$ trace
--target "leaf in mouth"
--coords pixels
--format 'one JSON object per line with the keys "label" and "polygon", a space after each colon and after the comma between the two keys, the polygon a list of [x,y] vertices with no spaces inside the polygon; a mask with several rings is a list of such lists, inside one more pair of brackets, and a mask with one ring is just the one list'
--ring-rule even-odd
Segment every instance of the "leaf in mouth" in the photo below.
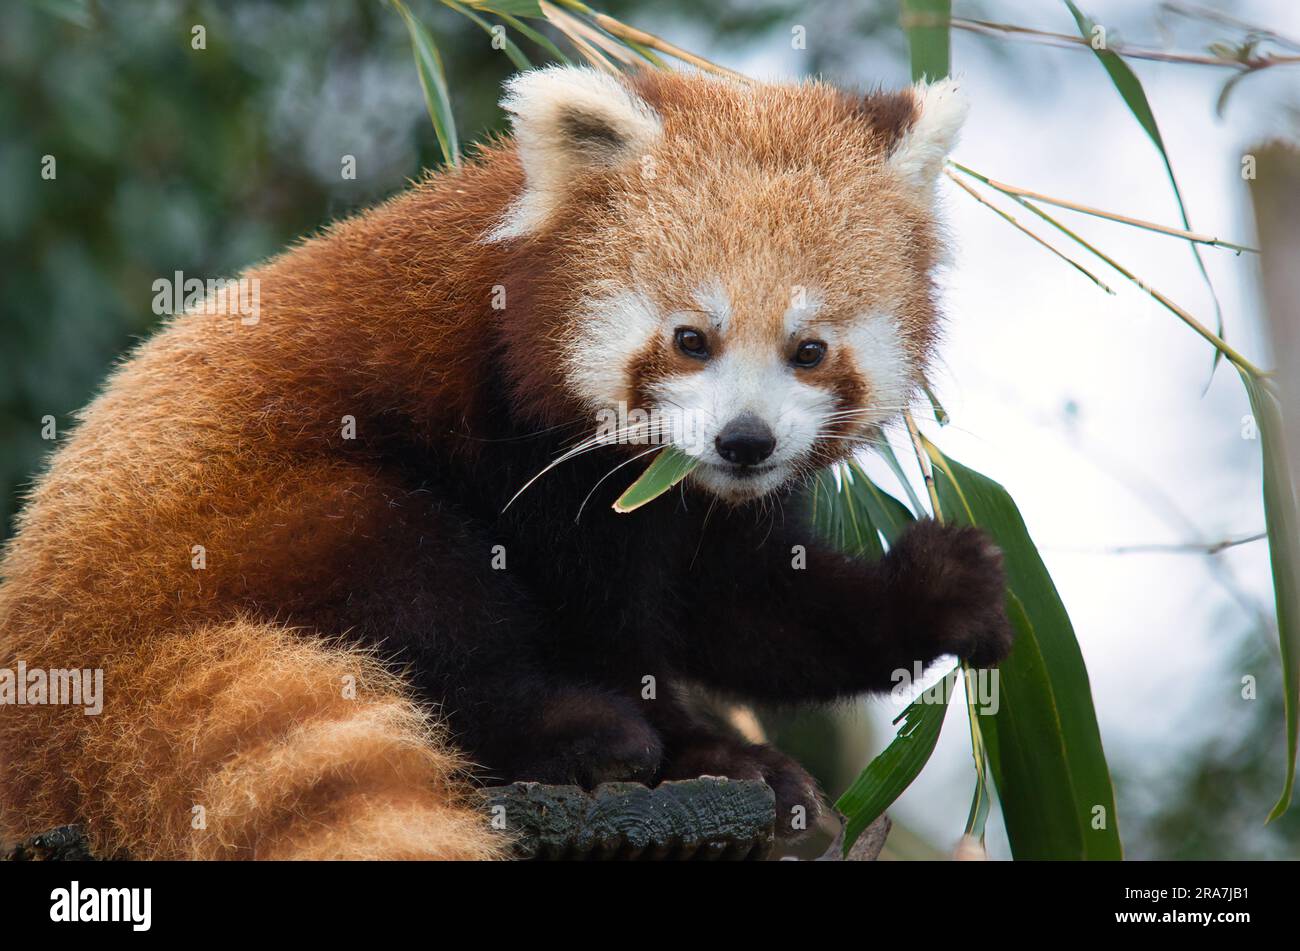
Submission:
{"label": "leaf in mouth", "polygon": [[683,479],[699,464],[699,460],[683,452],[675,446],[669,445],[657,455],[641,476],[625,491],[613,505],[615,512],[628,513],[646,504],[666,492]]}

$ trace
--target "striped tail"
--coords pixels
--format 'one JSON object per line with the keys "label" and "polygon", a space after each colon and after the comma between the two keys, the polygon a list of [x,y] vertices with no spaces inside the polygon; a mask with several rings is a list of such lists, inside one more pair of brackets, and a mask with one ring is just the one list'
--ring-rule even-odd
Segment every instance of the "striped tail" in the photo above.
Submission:
{"label": "striped tail", "polygon": [[[0,820],[11,837],[30,835],[73,818],[85,824],[92,846],[102,856],[124,851],[140,859],[491,859],[505,856],[508,843],[475,807],[464,764],[441,728],[373,658],[254,621],[238,621],[133,644],[130,655],[105,665],[103,713],[86,718],[80,709],[45,707],[9,708],[0,727]],[[26,663],[58,666],[58,660],[28,658]]]}

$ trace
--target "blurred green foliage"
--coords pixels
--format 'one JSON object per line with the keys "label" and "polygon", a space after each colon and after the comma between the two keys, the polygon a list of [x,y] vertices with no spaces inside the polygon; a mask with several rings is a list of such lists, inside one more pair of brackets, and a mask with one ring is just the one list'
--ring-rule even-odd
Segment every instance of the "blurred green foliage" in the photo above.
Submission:
{"label": "blurred green foliage", "polygon": [[[231,275],[329,222],[401,188],[439,158],[401,17],[382,0],[179,2],[172,0],[6,0],[0,41],[0,341],[0,540],[10,533],[20,496],[54,442],[42,439],[42,419],[51,415],[61,436],[116,360],[154,327],[152,282],[178,271],[205,279]],[[851,31],[862,38],[893,27],[896,11],[888,1],[851,10],[833,4],[811,10],[791,0],[733,0],[712,5],[706,18],[691,0],[652,3],[610,2],[601,7],[634,23],[649,18],[685,43],[736,49],[773,30],[786,48],[790,22],[804,23],[814,37]],[[479,26],[433,0],[412,0],[410,7],[434,33],[445,58],[462,139],[470,143],[500,128],[503,120],[495,103],[511,64]],[[812,44],[799,63],[810,71],[836,71],[854,44]],[[344,155],[356,156],[356,179],[341,175]],[[41,179],[43,156],[54,157],[56,178]],[[194,26],[204,27],[205,49],[194,49]],[[546,59],[537,46],[521,43],[535,63]]]}
{"label": "blurred green foliage", "polygon": [[[4,271],[0,364],[0,526],[9,531],[21,490],[53,443],[41,438],[42,417],[53,416],[61,434],[92,395],[113,361],[154,326],[152,282],[177,270],[205,279],[232,274],[340,215],[397,189],[435,157],[405,33],[389,9],[378,3],[130,3],[96,6],[8,3],[0,36],[0,184],[0,267]],[[493,120],[494,89],[509,65],[496,56],[465,57],[456,66],[476,79],[464,87],[483,91],[459,103],[483,127]],[[343,155],[356,156],[356,179],[341,175]],[[205,27],[205,49],[192,49],[194,25]],[[41,179],[42,160],[54,157],[55,178]]]}

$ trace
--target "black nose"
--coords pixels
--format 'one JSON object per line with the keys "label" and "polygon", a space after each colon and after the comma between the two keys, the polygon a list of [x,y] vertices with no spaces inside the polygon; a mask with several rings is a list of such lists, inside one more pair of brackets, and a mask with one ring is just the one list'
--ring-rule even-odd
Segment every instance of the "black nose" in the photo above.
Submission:
{"label": "black nose", "polygon": [[776,438],[766,423],[752,413],[744,413],[729,422],[716,437],[715,444],[719,455],[728,462],[740,465],[755,465],[771,455],[776,445]]}

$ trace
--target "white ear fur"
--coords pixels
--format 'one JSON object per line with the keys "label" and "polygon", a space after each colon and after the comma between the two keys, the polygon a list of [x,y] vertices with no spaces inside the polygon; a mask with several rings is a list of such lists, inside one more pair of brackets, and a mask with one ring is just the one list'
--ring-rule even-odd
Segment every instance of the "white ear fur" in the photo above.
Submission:
{"label": "white ear fur", "polygon": [[917,113],[916,120],[903,136],[889,158],[889,166],[912,185],[928,189],[932,187],[943,167],[944,162],[954,146],[969,109],[969,102],[955,80],[949,78],[928,84],[923,81],[912,87]]}
{"label": "white ear fur", "polygon": [[525,191],[487,238],[492,241],[524,234],[540,225],[561,200],[566,183],[585,169],[611,165],[645,153],[663,131],[658,114],[616,77],[584,67],[556,66],[520,73],[507,82],[501,106],[509,113],[526,179]]}

